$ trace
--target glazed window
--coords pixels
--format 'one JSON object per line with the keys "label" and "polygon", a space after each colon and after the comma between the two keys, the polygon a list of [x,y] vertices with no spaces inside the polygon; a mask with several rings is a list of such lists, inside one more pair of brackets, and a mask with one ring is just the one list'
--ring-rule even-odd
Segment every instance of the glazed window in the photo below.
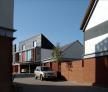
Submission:
{"label": "glazed window", "polygon": [[37,41],[34,41],[33,43],[33,47],[36,47],[37,45]]}
{"label": "glazed window", "polygon": [[23,45],[22,48],[22,50],[25,50],[25,45]]}

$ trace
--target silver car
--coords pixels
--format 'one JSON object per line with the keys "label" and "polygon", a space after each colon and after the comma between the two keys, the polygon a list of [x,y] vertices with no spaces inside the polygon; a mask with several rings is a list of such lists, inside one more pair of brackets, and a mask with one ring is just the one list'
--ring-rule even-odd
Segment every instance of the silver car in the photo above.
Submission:
{"label": "silver car", "polygon": [[56,78],[56,72],[53,71],[49,68],[51,67],[41,66],[37,66],[35,70],[34,69],[35,79],[40,78],[40,80],[42,80],[48,78]]}

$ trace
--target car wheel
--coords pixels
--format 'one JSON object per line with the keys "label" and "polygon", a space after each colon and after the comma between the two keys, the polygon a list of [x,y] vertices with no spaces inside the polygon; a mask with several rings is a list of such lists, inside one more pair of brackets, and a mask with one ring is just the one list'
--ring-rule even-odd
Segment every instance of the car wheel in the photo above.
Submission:
{"label": "car wheel", "polygon": [[40,80],[43,81],[43,77],[44,76],[40,75]]}

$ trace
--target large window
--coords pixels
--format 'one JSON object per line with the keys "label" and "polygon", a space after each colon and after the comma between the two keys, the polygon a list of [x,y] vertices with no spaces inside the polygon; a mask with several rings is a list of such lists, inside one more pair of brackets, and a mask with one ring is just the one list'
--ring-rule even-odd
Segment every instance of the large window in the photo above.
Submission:
{"label": "large window", "polygon": [[37,41],[34,41],[33,43],[33,47],[36,47],[37,45]]}
{"label": "large window", "polygon": [[27,61],[31,61],[32,57],[31,52],[31,50],[30,50],[25,53],[27,53],[26,56]]}

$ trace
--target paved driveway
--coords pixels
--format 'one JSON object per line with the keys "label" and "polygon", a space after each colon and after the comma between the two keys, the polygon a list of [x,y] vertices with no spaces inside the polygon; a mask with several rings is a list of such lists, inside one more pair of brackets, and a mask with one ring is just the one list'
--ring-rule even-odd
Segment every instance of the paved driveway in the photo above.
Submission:
{"label": "paved driveway", "polygon": [[108,92],[108,88],[95,87],[87,86],[82,85],[66,81],[44,81],[36,80],[33,78],[15,78],[14,80],[15,90],[14,88],[15,92]]}

